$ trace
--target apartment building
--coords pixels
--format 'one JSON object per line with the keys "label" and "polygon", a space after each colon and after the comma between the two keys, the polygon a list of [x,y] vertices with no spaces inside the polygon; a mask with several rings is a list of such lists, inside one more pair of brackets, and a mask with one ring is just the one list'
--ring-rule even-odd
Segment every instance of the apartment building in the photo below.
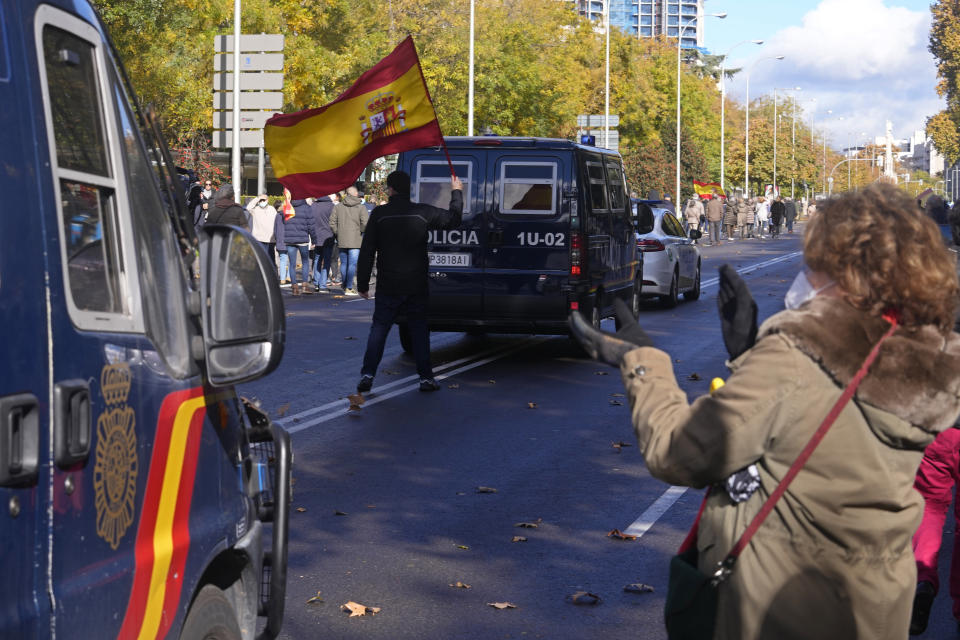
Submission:
{"label": "apartment building", "polygon": [[669,38],[677,38],[680,30],[683,29],[682,44],[684,48],[703,47],[704,40],[703,31],[704,0],[566,0],[575,3],[580,14],[598,22],[603,22],[605,4],[609,2],[610,24],[639,37],[665,36]]}

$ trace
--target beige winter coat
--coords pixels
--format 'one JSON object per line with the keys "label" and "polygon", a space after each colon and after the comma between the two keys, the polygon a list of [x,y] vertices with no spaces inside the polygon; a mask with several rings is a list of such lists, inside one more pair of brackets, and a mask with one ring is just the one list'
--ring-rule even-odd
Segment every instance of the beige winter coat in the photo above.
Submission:
{"label": "beige winter coat", "polygon": [[365,229],[369,216],[368,210],[359,197],[345,194],[341,202],[334,207],[329,220],[329,224],[332,232],[336,236],[339,248],[344,249],[352,248],[356,249],[360,248],[362,241],[362,234]]}
{"label": "beige winter coat", "polygon": [[[922,517],[922,498],[912,487],[923,448],[960,415],[960,334],[944,336],[930,326],[915,330],[899,329],[885,344],[865,381],[739,559],[729,580],[720,586],[716,640],[732,640],[808,638],[846,640],[903,640],[907,635],[916,575],[911,538]],[[621,369],[641,450],[651,474],[667,482],[698,488],[722,482],[734,472],[756,462],[762,486],[745,502],[735,504],[721,486],[712,488],[699,528],[700,569],[711,574],[801,451],[888,325],[880,318],[869,317],[838,298],[820,296],[796,310],[775,315],[762,325],[756,345],[731,364],[732,375],[714,395],[699,397],[691,406],[677,385],[669,355],[649,346],[626,354]]]}

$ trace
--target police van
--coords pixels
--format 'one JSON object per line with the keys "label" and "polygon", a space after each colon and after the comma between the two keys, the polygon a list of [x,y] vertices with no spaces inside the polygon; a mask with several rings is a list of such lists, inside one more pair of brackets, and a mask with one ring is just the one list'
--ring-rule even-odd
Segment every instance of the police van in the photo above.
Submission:
{"label": "police van", "polygon": [[[458,229],[430,231],[429,242],[430,280],[429,325],[432,330],[519,333],[567,334],[569,312],[579,309],[598,326],[602,318],[613,315],[613,300],[623,298],[636,314],[640,306],[642,267],[634,236],[628,189],[619,153],[558,139],[478,136],[445,138],[454,171],[464,184],[463,222]],[[411,175],[411,199],[445,208],[449,205],[450,170],[444,151],[438,147],[400,153],[397,167]],[[401,340],[408,344],[401,325]]]}
{"label": "police van", "polygon": [[196,237],[175,172],[154,117],[139,106],[102,23],[88,0],[0,0],[0,190],[11,204],[0,218],[0,558],[0,638],[233,638],[276,637],[283,615],[291,454],[288,435],[254,407],[240,401],[232,385],[264,375],[276,367],[282,355],[285,326],[276,275],[265,253],[244,229],[210,224]]}

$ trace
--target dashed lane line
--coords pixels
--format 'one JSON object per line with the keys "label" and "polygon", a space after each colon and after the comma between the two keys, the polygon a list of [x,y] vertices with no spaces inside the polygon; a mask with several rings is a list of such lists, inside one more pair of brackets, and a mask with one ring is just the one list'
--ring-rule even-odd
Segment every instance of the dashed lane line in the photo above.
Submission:
{"label": "dashed lane line", "polygon": [[[772,265],[791,260],[802,255],[802,251],[796,251],[751,265],[738,269],[737,272],[741,275],[745,275],[758,270]],[[716,285],[719,281],[719,275],[706,280],[701,280],[701,289]]]}

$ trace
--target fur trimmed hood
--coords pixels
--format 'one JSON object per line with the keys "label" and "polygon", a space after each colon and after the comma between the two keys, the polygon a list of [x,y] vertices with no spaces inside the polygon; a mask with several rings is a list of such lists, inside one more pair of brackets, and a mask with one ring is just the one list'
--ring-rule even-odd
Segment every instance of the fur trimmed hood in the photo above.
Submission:
{"label": "fur trimmed hood", "polygon": [[[932,435],[953,426],[960,412],[960,335],[951,331],[945,336],[932,325],[915,328],[900,328],[885,342],[855,396],[875,432],[879,426],[866,405],[882,410]],[[788,310],[772,316],[759,329],[758,340],[766,335],[781,334],[815,362],[838,385],[843,387],[852,379],[872,348],[889,326],[886,321],[856,309],[840,298],[818,296],[796,310]],[[901,440],[901,434],[877,433],[884,439]]]}

